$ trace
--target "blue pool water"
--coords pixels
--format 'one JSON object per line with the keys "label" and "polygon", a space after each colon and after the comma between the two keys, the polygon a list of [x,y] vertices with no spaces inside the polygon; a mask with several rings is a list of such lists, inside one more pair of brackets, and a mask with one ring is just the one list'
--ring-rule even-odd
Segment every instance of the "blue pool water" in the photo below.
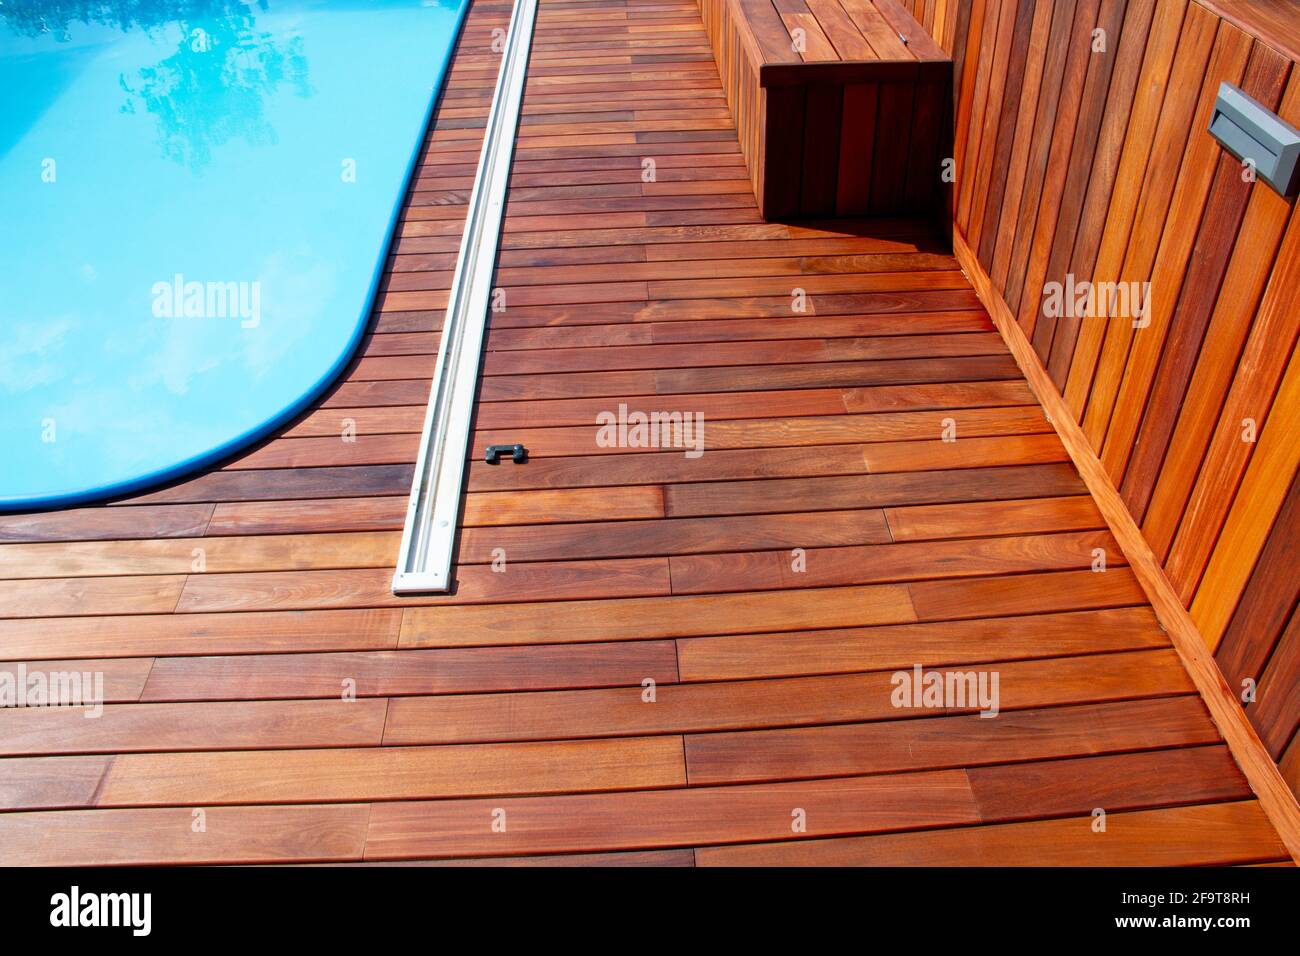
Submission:
{"label": "blue pool water", "polygon": [[318,396],[346,365],[364,330],[391,230],[467,0],[214,0],[110,2],[103,0],[5,0],[0,6],[0,487],[0,511],[66,505],[143,488],[214,462],[282,425]]}

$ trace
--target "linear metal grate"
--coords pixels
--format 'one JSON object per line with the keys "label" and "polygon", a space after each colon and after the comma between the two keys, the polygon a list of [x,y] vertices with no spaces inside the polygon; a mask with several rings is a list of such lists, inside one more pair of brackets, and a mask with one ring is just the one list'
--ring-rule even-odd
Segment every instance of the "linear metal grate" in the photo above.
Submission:
{"label": "linear metal grate", "polygon": [[396,594],[445,591],[451,587],[451,565],[475,394],[508,182],[536,14],[537,0],[517,0],[511,19],[446,312],[392,590]]}

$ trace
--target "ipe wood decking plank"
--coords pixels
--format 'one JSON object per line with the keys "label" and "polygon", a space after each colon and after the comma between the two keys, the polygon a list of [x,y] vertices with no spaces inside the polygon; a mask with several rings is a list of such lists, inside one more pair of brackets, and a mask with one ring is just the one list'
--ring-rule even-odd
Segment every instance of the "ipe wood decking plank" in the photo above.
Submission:
{"label": "ipe wood decking plank", "polygon": [[[850,414],[796,418],[768,418],[714,421],[700,418],[703,449],[778,447],[784,445],[813,446],[872,441],[931,439],[943,429],[948,418],[962,434],[973,436],[1036,433],[1051,430],[1036,407],[1010,406],[990,409],[955,409],[862,415]],[[579,426],[526,429],[517,428],[475,432],[470,455],[475,458],[485,445],[524,442],[531,458],[587,454],[636,454],[651,448],[597,444],[599,426],[595,421]],[[658,404],[636,405],[619,401],[631,411],[654,415]],[[654,441],[660,444],[661,430],[656,426]],[[0,551],[0,574],[3,570],[3,551]]]}
{"label": "ipe wood decking plank", "polygon": [[29,864],[35,860],[54,865],[270,863],[275,862],[362,859],[369,807],[364,804],[347,805],[214,807],[205,811],[205,832],[197,837],[193,828],[195,820],[192,807],[119,811],[95,810],[13,813],[0,815],[0,861],[9,866]]}
{"label": "ipe wood decking plank", "polygon": [[185,751],[255,748],[376,746],[381,742],[387,705],[385,698],[344,700],[341,694],[333,699],[288,701],[269,700],[224,702],[105,705],[100,716],[89,720],[81,707],[36,707],[6,708],[0,712],[0,753],[11,755]]}
{"label": "ipe wood decking plank", "polygon": [[886,776],[618,794],[520,798],[504,805],[516,835],[502,843],[480,823],[493,809],[485,801],[385,804],[373,808],[366,848],[368,860],[395,856],[567,852],[584,849],[659,846],[790,839],[789,807],[803,808],[808,824],[800,839],[889,830],[908,830],[970,823],[973,806],[980,821],[1011,820],[1028,813],[1043,816],[1073,813],[1086,794],[1035,793],[1015,804],[1003,796],[1018,784],[1033,784],[1036,771],[1052,782],[1081,777],[1105,782],[1106,805],[1113,811],[1139,809],[1161,802],[1203,800],[1248,798],[1249,791],[1224,748],[1206,747],[1170,754],[1140,754],[1090,758],[1079,761],[982,768],[966,780],[952,770]]}
{"label": "ipe wood decking plank", "polygon": [[1055,434],[965,439],[958,449],[940,439],[911,441],[835,445],[832,453],[812,455],[799,446],[717,450],[694,457],[687,451],[649,451],[633,454],[538,458],[525,469],[507,469],[480,461],[470,462],[468,488],[473,492],[559,488],[622,486],[641,481],[674,485],[665,492],[673,497],[684,483],[721,481],[734,482],[758,479],[780,479],[961,469],[981,470],[997,466],[1012,467],[1065,461],[1066,456]]}
{"label": "ipe wood decking plank", "polygon": [[521,524],[559,523],[607,518],[613,520],[665,517],[663,490],[657,485],[625,485],[593,493],[590,487],[471,493],[465,497],[461,525],[466,528]]}
{"label": "ipe wood decking plank", "polygon": [[1075,818],[864,837],[697,849],[696,858],[700,866],[806,865],[856,865],[973,866],[1002,865],[1115,866],[1225,865],[1285,858],[1286,852],[1256,800],[1111,814],[1108,818],[1107,838],[1099,841],[1088,826],[1080,826]]}
{"label": "ipe wood decking plank", "polygon": [[[456,570],[454,591],[404,599],[392,594],[390,568],[190,575],[175,609],[179,613],[226,611],[408,606],[412,604],[450,604],[502,600],[502,578],[492,567],[466,566]],[[508,568],[509,594],[518,601],[581,599],[669,593],[668,566],[664,559],[628,559],[616,561],[527,563]]]}
{"label": "ipe wood decking plank", "polygon": [[[412,457],[412,446],[418,444],[418,435],[414,432],[379,434],[373,434],[357,439],[354,425],[352,431],[342,427],[333,437],[282,438],[273,440],[227,466],[230,471],[258,469],[329,467],[340,464],[362,466],[408,463]],[[341,455],[336,445],[346,446]]]}
{"label": "ipe wood decking plank", "polygon": [[998,500],[1005,498],[1052,497],[1083,492],[1083,484],[1073,470],[1063,465],[1033,465],[1002,468],[968,469],[961,472],[950,471],[733,482],[686,483],[667,486],[662,495],[667,516],[700,516],[714,514],[774,513],[788,510],[789,502],[815,503],[819,509],[834,510],[849,507],[883,507],[908,504],[928,504]]}
{"label": "ipe wood decking plank", "polygon": [[[1111,607],[1144,603],[1144,594],[1131,572],[1122,566],[1102,571],[1055,571],[1051,576],[1021,575],[964,580],[915,582],[907,586],[917,614],[922,619],[957,619],[1001,614],[1032,613],[1043,611]],[[1040,588],[1060,589],[1049,594],[1041,593]]]}
{"label": "ipe wood decking plank", "polygon": [[[1019,382],[945,383],[938,386],[886,386],[853,390],[850,394],[835,389],[748,393],[690,394],[691,412],[702,414],[718,430],[729,421],[748,421],[760,428],[759,420],[789,421],[797,425],[801,419],[843,415],[846,401],[854,402],[853,413],[896,412],[899,422],[922,421],[921,414],[908,409],[962,412],[971,423],[1024,420],[1026,431],[1041,431],[1029,418],[1046,421],[1034,405],[1032,417],[1028,411],[1033,399]],[[612,413],[620,403],[633,410],[661,410],[672,401],[656,395],[630,395],[587,400],[564,400],[484,404],[478,409],[477,422],[482,429],[519,428],[546,429],[598,425],[601,413]],[[348,434],[360,440],[371,436],[419,432],[425,409],[420,405],[321,407],[285,432],[285,439],[328,437],[338,441]],[[112,527],[98,533],[91,526],[83,537],[111,536]],[[19,540],[19,521],[13,523],[12,540]],[[890,417],[880,418],[881,428],[889,428]],[[196,522],[194,532],[202,530],[202,522]],[[58,534],[53,526],[44,533]]]}
{"label": "ipe wood decking plank", "polygon": [[487,608],[471,606],[420,609],[411,607],[404,613],[400,647],[466,646],[628,640],[755,631],[839,627],[908,622],[916,619],[905,587],[894,585],[819,590],[813,603],[800,590],[757,594],[688,596],[602,601],[553,602],[548,605],[528,604]]}
{"label": "ipe wood decking plank", "polygon": [[890,238],[886,227],[882,236],[823,238],[811,235],[798,236],[787,239],[713,240],[702,246],[697,242],[663,242],[646,244],[646,256],[655,261],[670,261],[702,258],[709,254],[738,256],[835,255],[847,254],[870,255],[893,253],[907,253],[941,249],[942,245],[932,238],[923,236]]}
{"label": "ipe wood decking plank", "polygon": [[796,555],[787,550],[687,556],[674,556],[669,559],[674,594],[764,590],[794,587],[816,587],[1017,573],[1029,571],[1087,568],[1096,560],[1096,548],[1109,555],[1112,561],[1121,565],[1125,562],[1109,532],[1095,531],[1058,534],[820,548],[802,547]]}
{"label": "ipe wood decking plank", "polygon": [[48,698],[53,704],[70,705],[81,703],[77,692],[87,686],[87,674],[93,690],[94,682],[102,678],[103,702],[108,703],[125,703],[139,700],[146,681],[155,663],[153,657],[131,657],[133,658],[36,661],[16,661],[0,664],[0,674],[5,674],[17,685],[22,679],[23,667],[30,678],[32,672],[45,670],[56,673],[80,675],[80,681],[50,682]]}
{"label": "ipe wood decking plank", "polygon": [[179,537],[203,534],[213,514],[213,504],[192,504],[139,507],[127,511],[88,507],[49,512],[34,512],[0,515],[0,541],[59,541],[92,540],[100,538],[148,538]]}
{"label": "ipe wood decking plank", "polygon": [[334,611],[307,611],[235,614],[200,614],[183,616],[130,614],[108,617],[65,617],[44,619],[37,628],[28,620],[0,620],[0,643],[7,658],[15,660],[54,659],[77,657],[111,658],[136,655],[310,651],[395,648],[401,625],[401,610],[384,609],[346,609]]}
{"label": "ipe wood decking plank", "polygon": [[147,701],[240,700],[337,697],[345,689],[353,689],[358,697],[381,697],[417,694],[474,693],[612,686],[638,686],[646,677],[663,684],[677,680],[676,650],[672,641],[637,641],[631,642],[503,647],[295,654],[266,654],[160,658],[154,663],[136,696]]}
{"label": "ipe wood decking plank", "polygon": [[347,531],[377,531],[401,529],[408,501],[407,495],[385,497],[355,498],[349,500],[345,513],[341,514],[337,501],[329,498],[278,502],[237,502],[218,504],[208,531],[212,534],[274,534],[304,532]]}
{"label": "ipe wood decking plank", "polygon": [[0,579],[187,574],[197,569],[215,573],[268,569],[314,569],[383,566],[390,563],[392,550],[398,543],[391,534],[352,533],[343,532],[308,535],[286,535],[270,537],[218,537],[0,545]]}
{"label": "ipe wood decking plank", "polygon": [[[692,394],[690,400],[693,411],[698,411],[711,419],[733,419],[840,414],[846,410],[843,395],[839,389],[810,389],[739,394],[733,392]],[[596,422],[596,416],[603,411],[610,411],[611,398],[605,397],[592,399],[565,399],[491,403],[483,403],[477,408],[475,423],[481,429],[571,426]],[[623,401],[631,408],[653,409],[664,401],[658,396],[644,394],[616,397],[614,402]],[[996,401],[995,395],[986,400]]]}
{"label": "ipe wood decking plank", "polygon": [[[689,300],[662,299],[645,302],[611,302],[533,306],[519,305],[497,314],[494,325],[499,328],[589,325],[622,322],[665,322],[767,318],[788,319],[796,316],[792,294],[783,295],[718,297]],[[834,293],[804,299],[805,316],[870,315],[982,309],[971,289],[921,289],[898,292]]]}
{"label": "ipe wood decking plank", "polygon": [[330,396],[320,403],[318,410],[352,406],[380,407],[398,405],[413,405],[427,400],[429,389],[429,379],[425,378],[372,382],[342,382],[331,392]]}
{"label": "ipe wood decking plank", "polygon": [[900,507],[885,509],[891,537],[897,541],[943,538],[978,537],[995,531],[1000,534],[1017,534],[1101,528],[1106,524],[1090,496],[1070,496],[1057,498],[1010,500],[983,503]]}
{"label": "ipe wood decking plank", "polygon": [[675,194],[663,191],[632,196],[555,197],[519,203],[510,208],[512,226],[520,230],[566,231],[579,223],[579,216],[608,212],[607,225],[673,226],[700,223],[746,223],[759,221],[757,216],[748,208],[746,195],[734,183],[725,190],[694,194]]}
{"label": "ipe wood decking plank", "polygon": [[927,441],[870,443],[864,446],[864,456],[868,472],[874,473],[907,472],[937,469],[982,468],[992,466],[1011,466],[1068,461],[1068,457],[1058,437],[1053,434],[1002,436],[989,438],[969,437],[961,441],[962,454],[956,454],[957,441],[934,439]]}
{"label": "ipe wood decking plank", "polygon": [[494,843],[479,821],[494,810],[483,801],[455,801],[437,804],[405,803],[376,807],[371,819],[366,848],[367,859],[418,856],[565,852],[577,850],[695,845],[736,839],[765,840],[789,838],[791,830],[791,808],[800,807],[811,821],[805,837],[971,823],[979,819],[968,783],[960,773],[950,771],[893,777],[850,778],[812,783],[784,783],[722,788],[696,788],[603,795],[532,798],[505,801],[503,808],[510,822],[505,839]]}
{"label": "ipe wood decking plank", "polygon": [[170,613],[175,607],[186,578],[182,575],[159,575],[155,576],[129,576],[106,578],[51,578],[8,581],[0,591],[0,617],[7,618],[43,617],[62,613],[75,614]]}
{"label": "ipe wood decking plank", "polygon": [[599,369],[617,370],[622,369],[745,366],[761,363],[787,364],[972,355],[1002,354],[1005,347],[995,332],[971,332],[962,334],[881,336],[843,339],[793,339],[769,342],[738,342],[635,345],[612,348],[593,347],[576,349],[556,348],[494,352],[484,362],[484,375],[538,374]]}
{"label": "ipe wood decking plank", "polygon": [[419,405],[408,405],[320,408],[306,416],[284,433],[284,437],[289,438],[330,436],[341,439],[352,422],[356,434],[365,436],[420,431],[425,408]]}
{"label": "ipe wood decking plank", "polygon": [[[851,387],[869,385],[928,383],[959,381],[1001,380],[1015,374],[1015,364],[1009,355],[993,354],[938,359],[922,358],[756,366],[711,367],[695,369],[663,369],[654,373],[655,392],[663,395],[694,392],[727,390],[748,391],[777,386],[788,388]],[[510,376],[505,380],[484,384],[493,396],[512,386],[516,392],[558,383],[559,375]],[[602,388],[605,379],[596,384],[594,374],[566,378],[565,384]]]}
{"label": "ipe wood decking plank", "polygon": [[0,806],[15,810],[54,809],[89,807],[94,805],[94,796],[112,758],[105,756],[81,756],[61,758],[8,758],[4,760],[5,774],[4,781],[0,785]]}
{"label": "ipe wood decking plank", "polygon": [[655,851],[628,851],[590,854],[574,853],[529,856],[453,858],[439,859],[405,859],[355,863],[341,862],[336,866],[431,867],[479,868],[486,867],[534,868],[539,867],[553,868],[604,867],[694,867],[694,853],[691,848]]}
{"label": "ipe wood decking plank", "polygon": [[892,669],[906,670],[919,663],[926,667],[1057,656],[1169,646],[1148,608],[1136,607],[1000,618],[764,634],[748,634],[677,639],[680,674],[682,680],[722,680]]}
{"label": "ipe wood decking plank", "polygon": [[517,793],[554,793],[679,786],[685,783],[680,740],[672,737],[532,743],[525,742],[463,747],[370,747],[358,749],[254,751],[120,755],[108,771],[96,800],[96,806],[165,805],[205,806],[237,803],[342,801],[364,799],[406,799],[487,795],[509,791]]}
{"label": "ipe wood decking plank", "polygon": [[[968,286],[960,271],[935,270],[921,274],[911,273],[877,273],[858,275],[807,275],[800,278],[799,286],[809,294],[946,289],[960,289]],[[656,298],[705,298],[715,296],[766,294],[789,295],[792,287],[788,279],[759,277],[743,281],[734,279],[653,280],[648,283],[648,296]]]}
{"label": "ipe wood decking plank", "polygon": [[837,454],[812,456],[800,447],[720,450],[689,459],[684,451],[652,451],[636,455],[597,455],[538,459],[529,463],[529,467],[509,470],[480,461],[469,463],[468,488],[472,492],[536,489],[591,488],[610,486],[625,486],[637,481],[652,483],[678,483],[692,481],[727,481],[812,475],[864,474],[863,445],[847,445],[837,448]]}
{"label": "ipe wood decking plank", "polygon": [[614,521],[462,529],[458,542],[459,563],[489,563],[495,560],[522,561],[561,559],[566,560],[732,551],[755,547],[784,547],[886,543],[891,537],[881,509],[865,509],[852,511]]}
{"label": "ipe wood decking plank", "polygon": [[[545,328],[534,326],[516,326],[494,330],[489,337],[489,345],[496,351],[553,347],[583,347],[685,342],[754,342],[783,340],[901,336],[924,336],[935,333],[990,332],[992,324],[984,313],[973,311],[911,312],[884,315],[807,317],[803,319],[771,319],[759,326],[731,319],[680,321],[673,323],[623,323],[615,325],[573,325]],[[428,336],[419,344],[429,347]]]}
{"label": "ipe wood decking plank", "polygon": [[[653,704],[644,701],[642,687],[512,694],[507,708],[498,695],[459,695],[395,698],[390,701],[384,739],[387,744],[429,744],[714,732],[771,727],[933,717],[934,709],[898,706],[891,698],[895,686],[891,672],[874,673],[714,683],[684,683],[658,687]],[[1010,662],[998,665],[1001,707],[1005,710],[1195,692],[1172,649],[1051,660]],[[981,706],[972,700],[967,707],[944,709],[944,713],[975,712]]]}
{"label": "ipe wood decking plank", "polygon": [[687,765],[693,782],[702,785],[904,771],[921,767],[942,768],[1096,754],[1199,745],[1217,742],[1217,734],[1203,705],[1192,696],[1019,710],[991,720],[974,715],[936,716],[920,719],[686,736]]}
{"label": "ipe wood decking plank", "polygon": [[[1091,815],[1096,806],[1107,808],[1107,813],[1156,806],[1251,799],[1252,792],[1225,745],[1149,753],[1131,754],[1029,763],[1006,767],[979,767],[967,771],[983,821],[1020,820],[1046,816]],[[1075,781],[1087,781],[1084,786],[1073,785]]]}
{"label": "ipe wood decking plank", "polygon": [[404,494],[409,492],[413,463],[396,464],[267,469],[226,469],[209,471],[166,488],[117,503],[134,512],[136,502],[222,502],[364,497],[379,495]]}
{"label": "ipe wood decking plank", "polygon": [[[542,236],[522,230],[502,238],[503,250],[551,245],[600,245],[632,242],[678,244],[700,242],[761,242],[766,240],[837,239],[864,243],[853,248],[866,252],[875,249],[879,240],[904,236],[935,236],[934,226],[912,219],[895,218],[869,221],[849,219],[831,222],[787,224],[762,222],[749,225],[708,224],[641,228],[612,228],[604,221],[591,228],[576,228],[570,235],[558,237]],[[779,243],[773,250],[773,254],[782,254]],[[665,148],[660,144],[656,144],[656,153]],[[601,149],[602,154],[611,154],[611,149]],[[634,151],[625,151],[625,155],[636,155]],[[738,251],[753,253],[752,249]]]}
{"label": "ipe wood decking plank", "polygon": [[861,412],[948,407],[976,407],[1006,405],[1032,404],[1034,400],[1024,381],[977,381],[973,382],[947,382],[940,384],[914,384],[902,386],[859,387],[842,390],[844,403],[848,412]]}

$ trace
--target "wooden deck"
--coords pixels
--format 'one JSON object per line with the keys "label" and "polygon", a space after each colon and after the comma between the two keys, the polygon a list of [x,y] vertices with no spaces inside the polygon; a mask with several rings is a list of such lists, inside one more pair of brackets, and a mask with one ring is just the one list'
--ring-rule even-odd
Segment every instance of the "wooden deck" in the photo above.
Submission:
{"label": "wooden deck", "polygon": [[[455,594],[397,599],[388,592],[441,318],[495,73],[489,34],[509,16],[505,2],[476,2],[463,35],[363,356],[325,403],[274,440],[209,474],[110,506],[0,518],[0,654],[33,670],[102,672],[109,702],[96,720],[73,708],[0,709],[0,864],[195,863],[415,860],[690,865],[797,863],[940,864],[1248,864],[1288,859],[1074,469],[967,281],[927,224],[896,220],[799,227],[761,223],[699,15],[692,0],[542,0],[498,274],[507,309],[493,315],[474,444],[524,441],[528,465],[470,463]],[[891,674],[917,666],[999,674],[1000,713],[893,707]],[[596,415],[627,409],[703,413],[705,454],[597,446]]]}

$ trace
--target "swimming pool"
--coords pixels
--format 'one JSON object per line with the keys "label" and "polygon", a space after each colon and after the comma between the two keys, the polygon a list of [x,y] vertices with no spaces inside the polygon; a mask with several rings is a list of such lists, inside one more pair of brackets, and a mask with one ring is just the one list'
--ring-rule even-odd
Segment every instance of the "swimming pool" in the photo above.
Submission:
{"label": "swimming pool", "polygon": [[142,489],[213,463],[284,424],[320,395],[347,364],[364,331],[390,235],[468,0],[297,0],[77,3],[6,0],[0,9],[0,217],[0,511],[62,506]]}

